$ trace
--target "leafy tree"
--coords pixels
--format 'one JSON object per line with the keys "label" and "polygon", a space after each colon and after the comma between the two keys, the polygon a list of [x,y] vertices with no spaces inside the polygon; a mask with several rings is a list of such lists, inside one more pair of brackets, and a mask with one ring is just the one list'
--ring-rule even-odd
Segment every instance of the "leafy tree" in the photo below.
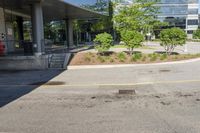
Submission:
{"label": "leafy tree", "polygon": [[195,39],[200,39],[200,28],[198,29],[195,31],[194,30],[193,37]]}
{"label": "leafy tree", "polygon": [[114,32],[113,31],[113,20],[112,22],[113,14],[113,4],[110,0],[109,4],[108,13],[109,11],[109,16],[104,17],[106,16],[100,18],[97,22],[92,24],[91,29],[92,32],[103,31],[104,29],[104,31],[106,30],[110,33]]}
{"label": "leafy tree", "polygon": [[187,36],[184,30],[183,30],[179,28],[172,28],[170,29],[163,29],[165,30],[161,31],[160,35],[161,45],[162,46],[165,48],[167,54],[169,54],[169,55],[174,51],[175,47],[180,45],[181,46],[185,44],[186,42]]}
{"label": "leafy tree", "polygon": [[64,32],[65,26],[64,21],[51,21],[53,22],[45,23],[44,28],[44,30],[45,38],[50,39],[51,39],[55,42],[61,42],[67,39],[66,38],[64,35],[65,34],[65,30]]}
{"label": "leafy tree", "polygon": [[95,36],[97,37],[94,39],[94,43],[96,44],[95,48],[98,52],[99,53],[103,53],[109,50],[112,44],[113,40],[113,38],[110,34],[106,33],[102,33]]}
{"label": "leafy tree", "polygon": [[128,6],[124,6],[118,9],[119,13],[116,14],[113,19],[115,23],[115,27],[118,31],[127,30],[148,31],[146,30],[148,29],[153,29],[153,25],[157,22],[156,18],[157,12],[158,14],[159,8],[153,5],[159,1],[157,0],[136,0],[134,4]]}
{"label": "leafy tree", "polygon": [[122,40],[125,44],[129,50],[130,55],[134,54],[133,53],[134,48],[140,47],[141,46],[143,41],[144,41],[144,37],[143,36],[140,32],[136,31],[122,31],[121,34],[121,38]]}

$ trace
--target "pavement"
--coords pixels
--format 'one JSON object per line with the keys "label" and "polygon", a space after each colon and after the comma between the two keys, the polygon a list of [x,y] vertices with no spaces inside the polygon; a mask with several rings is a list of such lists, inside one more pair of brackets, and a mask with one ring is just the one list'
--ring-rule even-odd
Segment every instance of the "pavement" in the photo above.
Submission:
{"label": "pavement", "polygon": [[[35,71],[0,71],[0,132],[17,133],[103,133],[101,132],[110,133],[200,133],[200,117],[199,113],[200,107],[200,61],[178,64],[170,64],[129,67],[70,70],[63,71],[57,70]],[[136,95],[122,95],[117,92],[122,89],[135,89]]]}

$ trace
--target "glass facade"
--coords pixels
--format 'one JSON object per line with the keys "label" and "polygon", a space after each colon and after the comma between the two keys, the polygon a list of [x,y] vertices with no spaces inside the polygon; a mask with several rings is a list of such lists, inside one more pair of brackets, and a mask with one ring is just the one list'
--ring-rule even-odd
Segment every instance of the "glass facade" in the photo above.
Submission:
{"label": "glass facade", "polygon": [[189,34],[193,33],[190,31],[196,30],[198,26],[199,21],[198,18],[198,0],[161,0],[157,5],[159,8],[160,6],[160,12],[158,15],[158,19],[164,22],[168,22],[169,23],[169,27],[179,27],[187,31],[188,35]]}
{"label": "glass facade", "polygon": [[69,2],[68,3],[83,7],[84,8],[94,11],[99,12],[97,13],[108,14],[109,2],[109,0],[65,0],[65,2]]}
{"label": "glass facade", "polygon": [[158,3],[167,4],[194,4],[198,3],[198,0],[162,0]]}

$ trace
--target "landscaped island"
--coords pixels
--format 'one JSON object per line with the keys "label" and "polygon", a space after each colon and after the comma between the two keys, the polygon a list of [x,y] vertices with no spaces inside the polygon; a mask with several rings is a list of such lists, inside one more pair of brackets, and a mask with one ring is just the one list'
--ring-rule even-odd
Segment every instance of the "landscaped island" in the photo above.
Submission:
{"label": "landscaped island", "polygon": [[79,53],[75,54],[70,63],[70,65],[96,65],[115,64],[138,64],[157,63],[164,62],[177,61],[191,59],[200,57],[200,54],[176,54],[168,55],[164,53],[157,53],[149,54],[135,53],[132,55],[131,55],[127,52],[113,53],[115,52],[107,52],[106,54],[102,55],[96,53],[88,52],[86,53],[82,52],[84,53]]}

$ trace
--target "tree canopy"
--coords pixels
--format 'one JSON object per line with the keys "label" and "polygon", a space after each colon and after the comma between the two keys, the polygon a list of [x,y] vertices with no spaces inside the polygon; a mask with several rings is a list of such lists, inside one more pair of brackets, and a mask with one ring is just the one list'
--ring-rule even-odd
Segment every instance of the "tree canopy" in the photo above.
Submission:
{"label": "tree canopy", "polygon": [[179,28],[172,28],[170,29],[163,29],[165,30],[161,31],[160,35],[161,45],[162,46],[165,48],[166,52],[166,53],[171,54],[174,50],[175,47],[181,45],[181,46],[185,44],[186,42],[187,36],[184,30],[183,30]]}
{"label": "tree canopy", "polygon": [[114,17],[113,19],[115,23],[115,26],[116,30],[120,31],[125,30],[134,30],[146,32],[145,31],[150,28],[153,29],[154,23],[155,25],[158,21],[157,19],[156,21],[156,16],[159,12],[159,8],[156,6],[154,5],[159,1],[157,0],[136,0],[133,5],[124,6],[117,8],[118,12]]}

